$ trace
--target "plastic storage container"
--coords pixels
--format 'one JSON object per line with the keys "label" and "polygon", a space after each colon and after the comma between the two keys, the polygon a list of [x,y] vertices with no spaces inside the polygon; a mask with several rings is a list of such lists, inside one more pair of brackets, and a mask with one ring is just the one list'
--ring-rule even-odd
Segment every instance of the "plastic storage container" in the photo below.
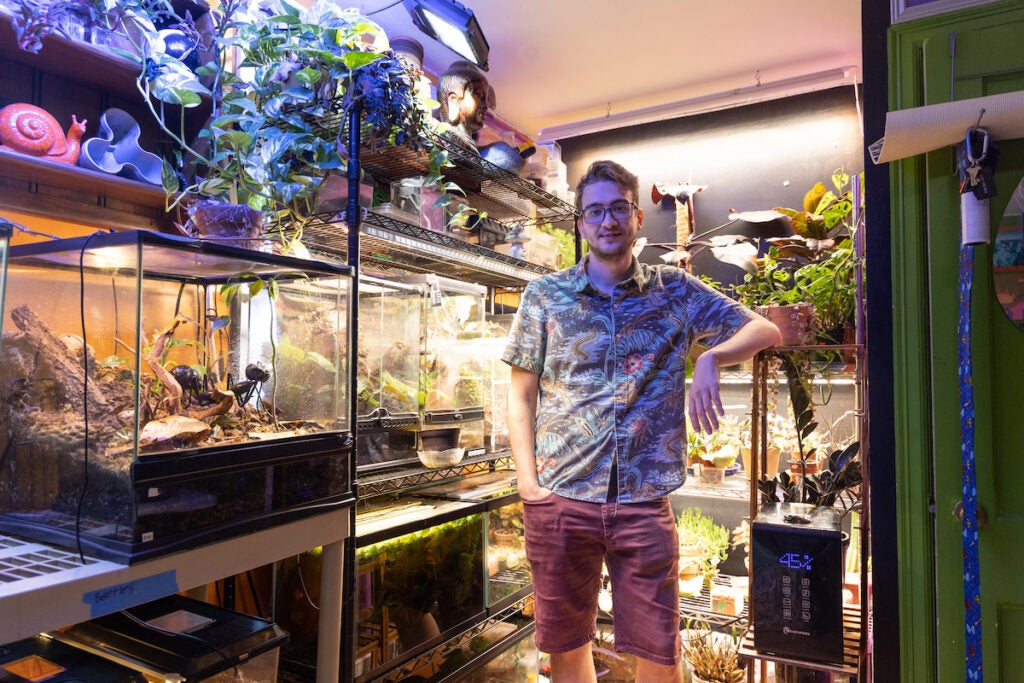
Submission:
{"label": "plastic storage container", "polygon": [[117,561],[129,562],[272,526],[351,501],[348,372],[349,268],[141,231],[130,231],[11,247],[3,344],[0,348],[0,420],[7,463],[0,476],[0,530],[64,546]]}
{"label": "plastic storage container", "polygon": [[444,206],[438,206],[437,202],[440,197],[440,192],[436,185],[424,185],[424,177],[413,177],[391,182],[391,203],[395,210],[413,217],[412,222],[421,227],[440,232],[446,231],[446,212]]}
{"label": "plastic storage container", "polygon": [[288,641],[288,635],[272,622],[177,595],[175,595],[73,626],[58,637],[68,644],[88,651],[141,672],[149,683],[229,683],[240,680],[273,682],[277,680],[280,647]]}

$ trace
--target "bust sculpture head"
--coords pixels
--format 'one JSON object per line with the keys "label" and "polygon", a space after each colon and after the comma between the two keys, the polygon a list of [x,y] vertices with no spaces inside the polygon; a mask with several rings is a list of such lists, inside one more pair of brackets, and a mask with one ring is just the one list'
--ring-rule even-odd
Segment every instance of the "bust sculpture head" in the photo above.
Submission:
{"label": "bust sculpture head", "polygon": [[437,86],[437,98],[440,104],[439,110],[442,120],[450,124],[460,136],[470,140],[475,139],[477,132],[483,127],[485,118],[492,96],[486,77],[472,63],[465,61],[456,61],[440,76]]}

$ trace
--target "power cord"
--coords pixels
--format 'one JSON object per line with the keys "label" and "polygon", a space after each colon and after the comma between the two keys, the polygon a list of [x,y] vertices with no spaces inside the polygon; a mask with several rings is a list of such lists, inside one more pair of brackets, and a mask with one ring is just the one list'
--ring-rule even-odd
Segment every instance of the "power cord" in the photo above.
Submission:
{"label": "power cord", "polygon": [[402,3],[403,0],[396,0],[396,1],[382,7],[378,9],[371,11],[365,13],[366,16],[372,16],[379,13],[396,6]]}
{"label": "power cord", "polygon": [[75,528],[75,535],[76,545],[80,560],[83,565],[87,563],[84,556],[81,537],[81,529],[82,513],[89,483],[89,402],[88,398],[89,380],[89,358],[88,354],[85,305],[85,295],[84,260],[86,249],[94,237],[104,233],[95,232],[87,237],[80,250],[79,260],[80,310],[80,319],[82,342],[83,383],[83,481],[81,491],[76,509]]}

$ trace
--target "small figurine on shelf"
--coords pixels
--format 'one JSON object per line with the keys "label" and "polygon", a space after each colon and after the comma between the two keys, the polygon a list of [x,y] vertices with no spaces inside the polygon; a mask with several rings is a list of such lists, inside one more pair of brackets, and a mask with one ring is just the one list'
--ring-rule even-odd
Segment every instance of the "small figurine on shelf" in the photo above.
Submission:
{"label": "small figurine on shelf", "polygon": [[86,120],[79,122],[76,116],[72,115],[72,123],[66,136],[58,121],[44,109],[27,103],[14,103],[0,109],[0,148],[45,159],[56,162],[75,165],[79,157],[81,136],[85,133]]}
{"label": "small figurine on shelf", "polygon": [[451,64],[446,72],[439,78],[437,88],[437,98],[440,104],[439,112],[443,121],[451,125],[453,130],[461,141],[475,149],[475,141],[479,130],[483,127],[486,114],[490,105],[492,91],[484,74],[469,62],[460,60]]}
{"label": "small figurine on shelf", "polygon": [[525,260],[527,256],[525,242],[529,241],[531,238],[525,234],[525,227],[521,224],[517,223],[512,225],[506,237],[506,241],[510,244],[509,255],[514,258]]}

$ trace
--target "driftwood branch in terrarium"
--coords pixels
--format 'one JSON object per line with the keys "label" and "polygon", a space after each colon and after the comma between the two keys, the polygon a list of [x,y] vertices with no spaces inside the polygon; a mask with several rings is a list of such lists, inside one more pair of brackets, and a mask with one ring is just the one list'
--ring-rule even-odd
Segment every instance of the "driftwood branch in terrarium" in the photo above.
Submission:
{"label": "driftwood branch in terrarium", "polygon": [[195,413],[194,418],[201,420],[205,420],[220,415],[224,415],[229,413],[233,407],[235,402],[235,394],[228,390],[223,390],[213,385],[210,392],[214,403],[208,407]]}
{"label": "driftwood branch in terrarium", "polygon": [[[82,410],[82,397],[86,390],[86,384],[83,378],[83,362],[71,356],[67,346],[26,304],[11,310],[11,317],[17,328],[28,337],[41,355],[49,359],[53,365],[55,381],[67,402],[76,410]],[[86,397],[90,410],[90,414],[102,419],[109,417],[112,411],[107,396],[96,383],[88,383]],[[83,342],[82,353],[87,355],[88,349]]]}
{"label": "driftwood branch in terrarium", "polygon": [[143,359],[154,374],[163,384],[167,395],[166,403],[167,409],[170,414],[180,413],[183,390],[177,379],[163,365],[161,360],[173,337],[175,330],[182,324],[189,321],[183,316],[177,315],[170,325],[155,338],[149,351],[143,355]]}

